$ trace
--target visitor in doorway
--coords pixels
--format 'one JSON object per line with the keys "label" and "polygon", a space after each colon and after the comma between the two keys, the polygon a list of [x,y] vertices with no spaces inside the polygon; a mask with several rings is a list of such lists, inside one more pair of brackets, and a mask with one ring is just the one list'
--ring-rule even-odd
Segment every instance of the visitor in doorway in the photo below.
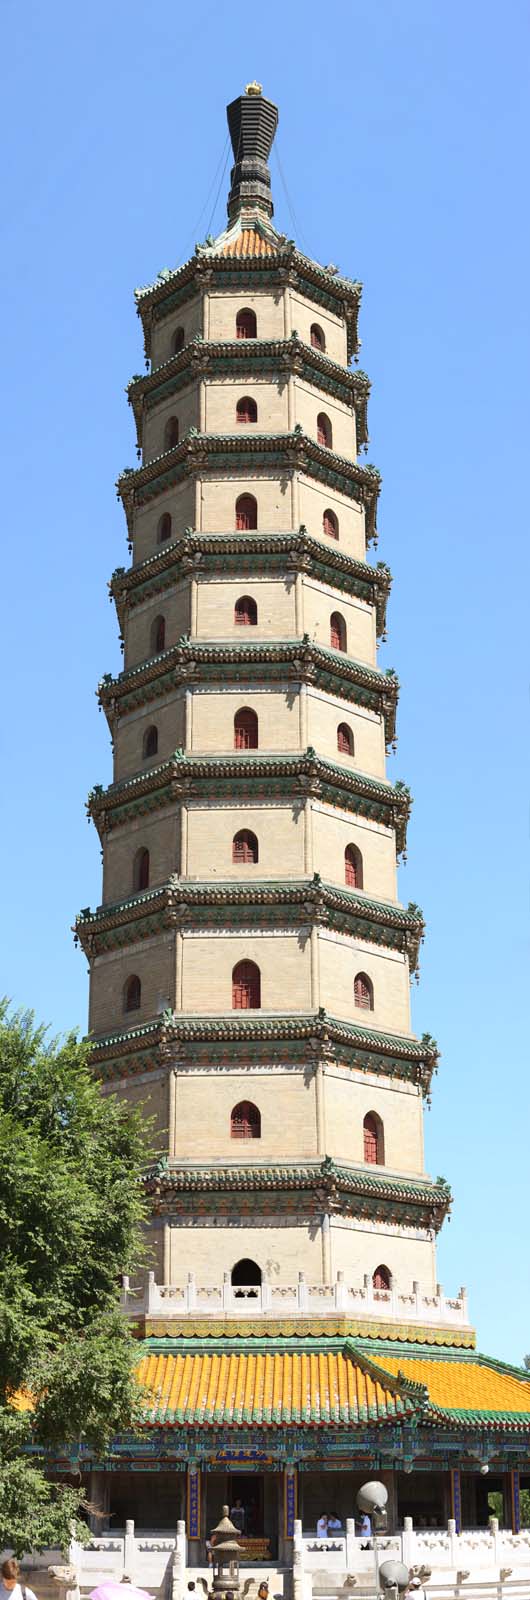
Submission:
{"label": "visitor in doorway", "polygon": [[34,1592],[20,1581],[20,1570],[18,1561],[13,1557],[4,1560],[0,1570],[0,1600],[37,1600]]}
{"label": "visitor in doorway", "polygon": [[187,1590],[192,1594],[194,1594],[196,1590],[196,1584],[194,1580],[190,1580],[187,1584]]}
{"label": "visitor in doorway", "polygon": [[328,1532],[335,1532],[342,1531],[342,1522],[335,1511],[328,1518]]}
{"label": "visitor in doorway", "polygon": [[269,1594],[269,1587],[267,1581],[262,1581],[259,1586],[258,1591],[258,1600],[268,1600]]}
{"label": "visitor in doorway", "polygon": [[318,1537],[323,1538],[327,1537],[328,1527],[328,1515],[322,1514],[317,1521],[316,1529]]}
{"label": "visitor in doorway", "polygon": [[237,1498],[234,1505],[230,1511],[230,1518],[237,1531],[242,1534],[245,1530],[245,1509],[240,1498]]}

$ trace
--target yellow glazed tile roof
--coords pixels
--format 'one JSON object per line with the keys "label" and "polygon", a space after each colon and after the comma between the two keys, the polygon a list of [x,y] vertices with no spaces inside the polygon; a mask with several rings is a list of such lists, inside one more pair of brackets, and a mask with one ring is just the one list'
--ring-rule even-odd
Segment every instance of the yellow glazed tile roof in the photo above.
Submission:
{"label": "yellow glazed tile roof", "polygon": [[232,1353],[149,1354],[143,1358],[137,1370],[138,1381],[147,1388],[146,1419],[151,1424],[185,1423],[202,1424],[279,1423],[322,1424],[337,1422],[356,1424],[407,1415],[414,1407],[412,1402],[395,1391],[392,1381],[385,1388],[353,1361],[339,1352],[319,1351],[312,1353]]}
{"label": "yellow glazed tile roof", "polygon": [[449,1361],[378,1355],[378,1364],[394,1376],[400,1373],[408,1379],[426,1386],[431,1404],[442,1409],[476,1411],[507,1414],[530,1413],[530,1383],[508,1372],[474,1361]]}
{"label": "yellow glazed tile roof", "polygon": [[236,237],[224,246],[222,253],[231,256],[241,258],[269,257],[275,254],[274,246],[270,241],[263,238],[257,229],[247,229],[243,228]]}

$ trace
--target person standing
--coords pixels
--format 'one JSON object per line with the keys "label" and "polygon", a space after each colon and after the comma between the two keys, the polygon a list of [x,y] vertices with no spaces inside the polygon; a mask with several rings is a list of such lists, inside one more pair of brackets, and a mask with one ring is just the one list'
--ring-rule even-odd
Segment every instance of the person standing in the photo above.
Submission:
{"label": "person standing", "polygon": [[234,1505],[230,1510],[230,1519],[239,1534],[245,1533],[245,1509],[240,1498],[237,1498]]}
{"label": "person standing", "polygon": [[34,1592],[20,1581],[20,1570],[17,1558],[11,1557],[3,1561],[0,1571],[0,1600],[37,1600]]}

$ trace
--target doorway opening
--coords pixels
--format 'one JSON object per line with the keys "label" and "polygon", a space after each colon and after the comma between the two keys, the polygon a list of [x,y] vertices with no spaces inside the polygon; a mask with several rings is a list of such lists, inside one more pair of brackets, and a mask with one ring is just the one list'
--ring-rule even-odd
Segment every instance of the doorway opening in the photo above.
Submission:
{"label": "doorway opening", "polygon": [[241,1258],[234,1266],[231,1273],[231,1283],[236,1291],[236,1298],[257,1298],[259,1288],[262,1282],[262,1273],[258,1265],[252,1260],[248,1258]]}
{"label": "doorway opening", "polygon": [[246,1473],[246,1474],[229,1474],[229,1499],[231,1520],[243,1536],[251,1539],[262,1538],[264,1534],[264,1475]]}

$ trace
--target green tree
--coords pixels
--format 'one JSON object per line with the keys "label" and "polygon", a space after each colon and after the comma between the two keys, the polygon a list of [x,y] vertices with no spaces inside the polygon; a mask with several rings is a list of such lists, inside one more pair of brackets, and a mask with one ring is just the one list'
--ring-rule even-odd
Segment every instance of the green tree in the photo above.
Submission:
{"label": "green tree", "polygon": [[[76,1464],[82,1443],[104,1452],[118,1432],[136,1426],[142,1401],[133,1373],[139,1352],[119,1309],[120,1274],[140,1264],[143,1205],[141,1174],[145,1161],[145,1123],[112,1096],[105,1097],[89,1068],[87,1047],[73,1036],[50,1042],[31,1014],[10,1015],[6,1003],[0,1003],[0,1547],[12,1547],[17,1554],[49,1545],[67,1546],[72,1519],[77,1520],[84,1498]],[[80,1488],[52,1482],[46,1473],[46,1451],[68,1450]]]}

